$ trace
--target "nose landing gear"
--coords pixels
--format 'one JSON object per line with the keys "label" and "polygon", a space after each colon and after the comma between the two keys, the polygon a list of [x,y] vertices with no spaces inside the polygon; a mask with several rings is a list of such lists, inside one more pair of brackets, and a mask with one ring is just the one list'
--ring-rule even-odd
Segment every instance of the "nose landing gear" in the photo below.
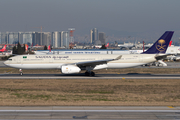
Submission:
{"label": "nose landing gear", "polygon": [[19,69],[20,74],[22,77],[23,73],[22,69]]}

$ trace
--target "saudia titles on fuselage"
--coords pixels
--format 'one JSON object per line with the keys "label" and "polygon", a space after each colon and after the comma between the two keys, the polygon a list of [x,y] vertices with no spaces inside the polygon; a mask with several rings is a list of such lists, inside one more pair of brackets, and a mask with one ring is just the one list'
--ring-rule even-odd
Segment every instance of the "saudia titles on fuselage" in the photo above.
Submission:
{"label": "saudia titles on fuselage", "polygon": [[35,58],[69,58],[69,56],[35,56]]}

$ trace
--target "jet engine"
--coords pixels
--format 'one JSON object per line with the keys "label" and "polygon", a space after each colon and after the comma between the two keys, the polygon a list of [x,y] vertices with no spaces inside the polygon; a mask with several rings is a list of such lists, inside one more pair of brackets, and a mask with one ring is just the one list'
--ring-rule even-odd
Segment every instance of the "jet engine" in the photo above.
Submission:
{"label": "jet engine", "polygon": [[70,74],[74,73],[78,73],[82,70],[78,67],[73,65],[65,65],[67,66],[62,66],[61,68],[61,72],[64,74]]}

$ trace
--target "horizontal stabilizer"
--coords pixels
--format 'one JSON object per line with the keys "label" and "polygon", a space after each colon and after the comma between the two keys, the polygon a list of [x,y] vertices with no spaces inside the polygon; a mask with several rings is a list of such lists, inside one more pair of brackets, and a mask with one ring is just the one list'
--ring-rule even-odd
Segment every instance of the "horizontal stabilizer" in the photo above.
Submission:
{"label": "horizontal stabilizer", "polygon": [[165,54],[161,55],[159,54],[158,56],[158,54],[155,56],[156,60],[160,60],[164,59],[168,56],[173,55],[171,54]]}

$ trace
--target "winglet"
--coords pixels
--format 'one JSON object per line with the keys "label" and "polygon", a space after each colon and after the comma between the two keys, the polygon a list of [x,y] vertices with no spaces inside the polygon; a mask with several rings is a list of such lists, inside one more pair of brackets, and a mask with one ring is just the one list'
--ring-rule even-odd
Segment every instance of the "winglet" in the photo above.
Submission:
{"label": "winglet", "polygon": [[122,55],[119,56],[113,60],[117,60],[121,59]]}

